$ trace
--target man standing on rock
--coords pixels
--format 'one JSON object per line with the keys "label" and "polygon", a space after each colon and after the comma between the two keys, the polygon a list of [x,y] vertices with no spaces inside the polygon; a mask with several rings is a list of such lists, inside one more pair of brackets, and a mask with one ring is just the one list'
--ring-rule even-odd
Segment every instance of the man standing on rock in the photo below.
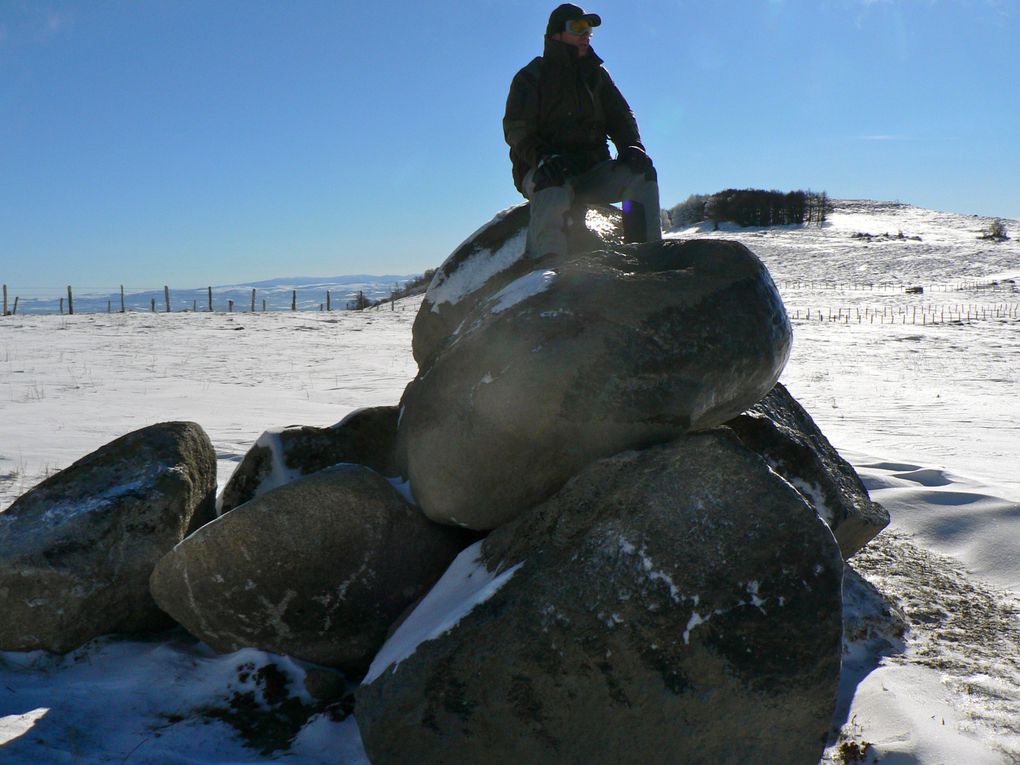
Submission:
{"label": "man standing on rock", "polygon": [[[631,243],[661,240],[659,200],[656,171],[641,142],[637,122],[629,106],[590,45],[593,28],[601,25],[601,17],[571,4],[562,4],[551,13],[547,27],[543,57],[536,57],[513,77],[502,127],[510,150],[516,188],[531,202],[527,255],[532,258],[567,252],[566,224],[573,202],[585,204],[623,202],[625,239]],[[611,159],[607,138],[617,147],[617,159]]]}

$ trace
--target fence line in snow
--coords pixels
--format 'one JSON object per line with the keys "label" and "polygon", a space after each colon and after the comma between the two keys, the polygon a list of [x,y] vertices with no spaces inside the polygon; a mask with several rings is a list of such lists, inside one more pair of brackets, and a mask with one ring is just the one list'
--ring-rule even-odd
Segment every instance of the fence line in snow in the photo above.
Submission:
{"label": "fence line in snow", "polygon": [[829,280],[785,280],[775,281],[780,290],[801,290],[892,293],[921,294],[939,292],[967,292],[987,290],[1003,290],[1017,293],[1020,289],[1014,280],[1006,280],[972,280],[943,283],[934,283],[924,284],[900,282],[860,282]]}
{"label": "fence line in snow", "polygon": [[978,321],[1002,319],[1020,319],[1020,303],[1001,303],[990,305],[927,305],[872,308],[868,307],[837,307],[797,309],[786,311],[793,321],[814,321],[847,324],[917,324],[926,325],[951,323],[955,324],[972,323]]}
{"label": "fence line in snow", "polygon": [[[391,310],[395,310],[395,298],[384,299],[374,303],[366,298],[363,291],[358,291],[353,300],[347,301],[345,309],[335,309],[332,290],[324,290],[324,301],[318,304],[317,312],[331,312],[335,310],[357,310],[376,309],[388,302]],[[198,299],[192,298],[190,307],[180,305],[174,309],[169,286],[163,285],[163,300],[160,307],[162,312],[199,312]],[[59,314],[75,315],[74,290],[69,284],[66,289],[66,298],[62,296],[51,298]],[[2,284],[2,316],[16,315],[21,297],[15,295],[12,308],[9,302],[9,290],[7,284]],[[202,310],[206,312],[216,312],[212,286],[206,288],[206,300]],[[143,310],[137,308],[127,309],[124,285],[119,285],[119,313]],[[298,290],[294,289],[290,291],[289,310],[296,312],[300,310],[317,310],[313,308],[299,309],[297,297]],[[249,313],[257,313],[257,288],[251,288]],[[233,299],[226,299],[226,312],[233,312],[238,303]],[[148,310],[153,313],[157,312],[157,299],[151,296]],[[113,300],[107,299],[105,312],[111,313],[115,312]],[[262,298],[261,303],[262,312],[269,312],[268,299]],[[101,313],[104,311],[92,309],[89,313]],[[235,294],[239,290],[230,290],[228,294]],[[196,290],[190,289],[186,291],[193,294]],[[142,290],[149,293],[155,290]]]}

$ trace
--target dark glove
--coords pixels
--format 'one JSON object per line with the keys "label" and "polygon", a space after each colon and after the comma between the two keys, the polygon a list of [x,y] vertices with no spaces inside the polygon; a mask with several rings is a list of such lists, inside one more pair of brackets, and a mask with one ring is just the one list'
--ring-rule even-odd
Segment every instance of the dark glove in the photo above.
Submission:
{"label": "dark glove", "polygon": [[635,173],[648,175],[654,173],[654,167],[651,159],[644,150],[637,146],[626,146],[618,152],[618,160]]}
{"label": "dark glove", "polygon": [[548,155],[542,158],[533,176],[534,191],[539,191],[549,187],[562,186],[570,174],[570,168],[562,156],[558,155]]}

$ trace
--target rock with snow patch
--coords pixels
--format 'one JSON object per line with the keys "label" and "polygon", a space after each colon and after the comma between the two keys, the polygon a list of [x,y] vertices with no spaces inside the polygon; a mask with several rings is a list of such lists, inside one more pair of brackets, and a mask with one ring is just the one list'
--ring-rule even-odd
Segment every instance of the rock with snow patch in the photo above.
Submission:
{"label": "rock with snow patch", "polygon": [[842,559],[831,534],[799,494],[724,428],[641,451],[626,452],[590,465],[549,500],[464,553],[381,650],[357,694],[356,716],[368,756],[375,765],[415,762],[499,765],[558,763],[772,763],[817,765],[833,711],[840,671]]}
{"label": "rock with snow patch", "polygon": [[395,461],[393,447],[397,428],[398,409],[394,405],[357,409],[335,425],[325,428],[309,426],[293,426],[264,432],[245,456],[228,481],[221,498],[221,511],[226,512],[264,492],[300,477],[339,463],[363,464],[386,476],[397,476],[401,471]]}
{"label": "rock with snow patch", "polygon": [[395,619],[433,584],[468,540],[461,531],[430,522],[378,473],[362,465],[340,464],[293,481],[265,493],[227,513],[189,537],[158,563],[150,583],[156,602],[190,632],[219,651],[227,652],[250,646],[337,668],[352,676],[362,675]]}
{"label": "rock with snow patch", "polygon": [[861,549],[891,522],[888,511],[870,498],[868,491],[852,466],[838,454],[810,416],[783,385],[777,383],[774,389],[747,412],[726,423],[738,436],[745,445],[760,454],[776,472],[791,483],[833,531],[844,558],[848,558]]}
{"label": "rock with snow patch", "polygon": [[216,455],[207,435],[197,423],[169,422],[147,427],[118,438],[37,485],[0,515],[0,649],[69,651],[104,633],[158,630],[172,624],[151,599],[148,579],[157,561],[193,529],[213,519],[215,511]]}
{"label": "rock with snow patch", "polygon": [[[478,301],[500,290],[537,262],[525,258],[526,237],[530,216],[530,203],[524,203],[501,212],[470,236],[447,258],[434,275],[413,326],[413,355],[423,371]],[[607,205],[576,206],[571,212],[571,224],[567,229],[570,252],[583,252],[623,243],[622,214],[617,208]]]}
{"label": "rock with snow patch", "polygon": [[480,530],[495,528],[547,498],[590,461],[626,450],[668,441],[688,431],[712,427],[740,414],[767,393],[777,380],[790,352],[791,327],[778,292],[763,264],[742,244],[718,240],[672,240],[567,256],[553,265],[528,272],[476,305],[446,348],[404,391],[398,441],[415,499],[432,519]]}

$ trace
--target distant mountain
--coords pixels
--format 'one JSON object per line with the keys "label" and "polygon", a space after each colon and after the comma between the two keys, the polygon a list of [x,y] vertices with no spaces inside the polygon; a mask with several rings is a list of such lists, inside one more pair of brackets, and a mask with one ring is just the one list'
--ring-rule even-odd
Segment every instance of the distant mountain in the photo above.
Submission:
{"label": "distant mountain", "polygon": [[[317,311],[323,309],[342,310],[356,307],[361,294],[363,301],[372,302],[387,298],[391,293],[419,275],[357,275],[321,277],[295,276],[212,287],[212,310],[220,311],[236,311],[250,311],[252,306],[252,291],[255,290],[255,311],[291,310],[292,304],[300,311]],[[117,293],[73,294],[74,313],[116,312],[121,310],[121,295]],[[209,288],[170,289],[170,311],[209,311]],[[124,293],[124,307],[126,311],[152,311],[163,312],[167,310],[165,291],[161,289]],[[68,310],[66,295],[46,298],[19,298],[17,313],[55,313]]]}
{"label": "distant mountain", "polygon": [[[356,275],[349,275],[325,277],[312,276],[292,277],[284,277],[247,283],[243,285],[231,285],[235,287],[265,288],[317,287],[322,286],[329,288],[347,285],[376,284],[389,284],[391,290],[394,283],[402,283],[418,275],[376,275],[358,274]],[[222,289],[227,287],[222,286],[214,289]]]}

